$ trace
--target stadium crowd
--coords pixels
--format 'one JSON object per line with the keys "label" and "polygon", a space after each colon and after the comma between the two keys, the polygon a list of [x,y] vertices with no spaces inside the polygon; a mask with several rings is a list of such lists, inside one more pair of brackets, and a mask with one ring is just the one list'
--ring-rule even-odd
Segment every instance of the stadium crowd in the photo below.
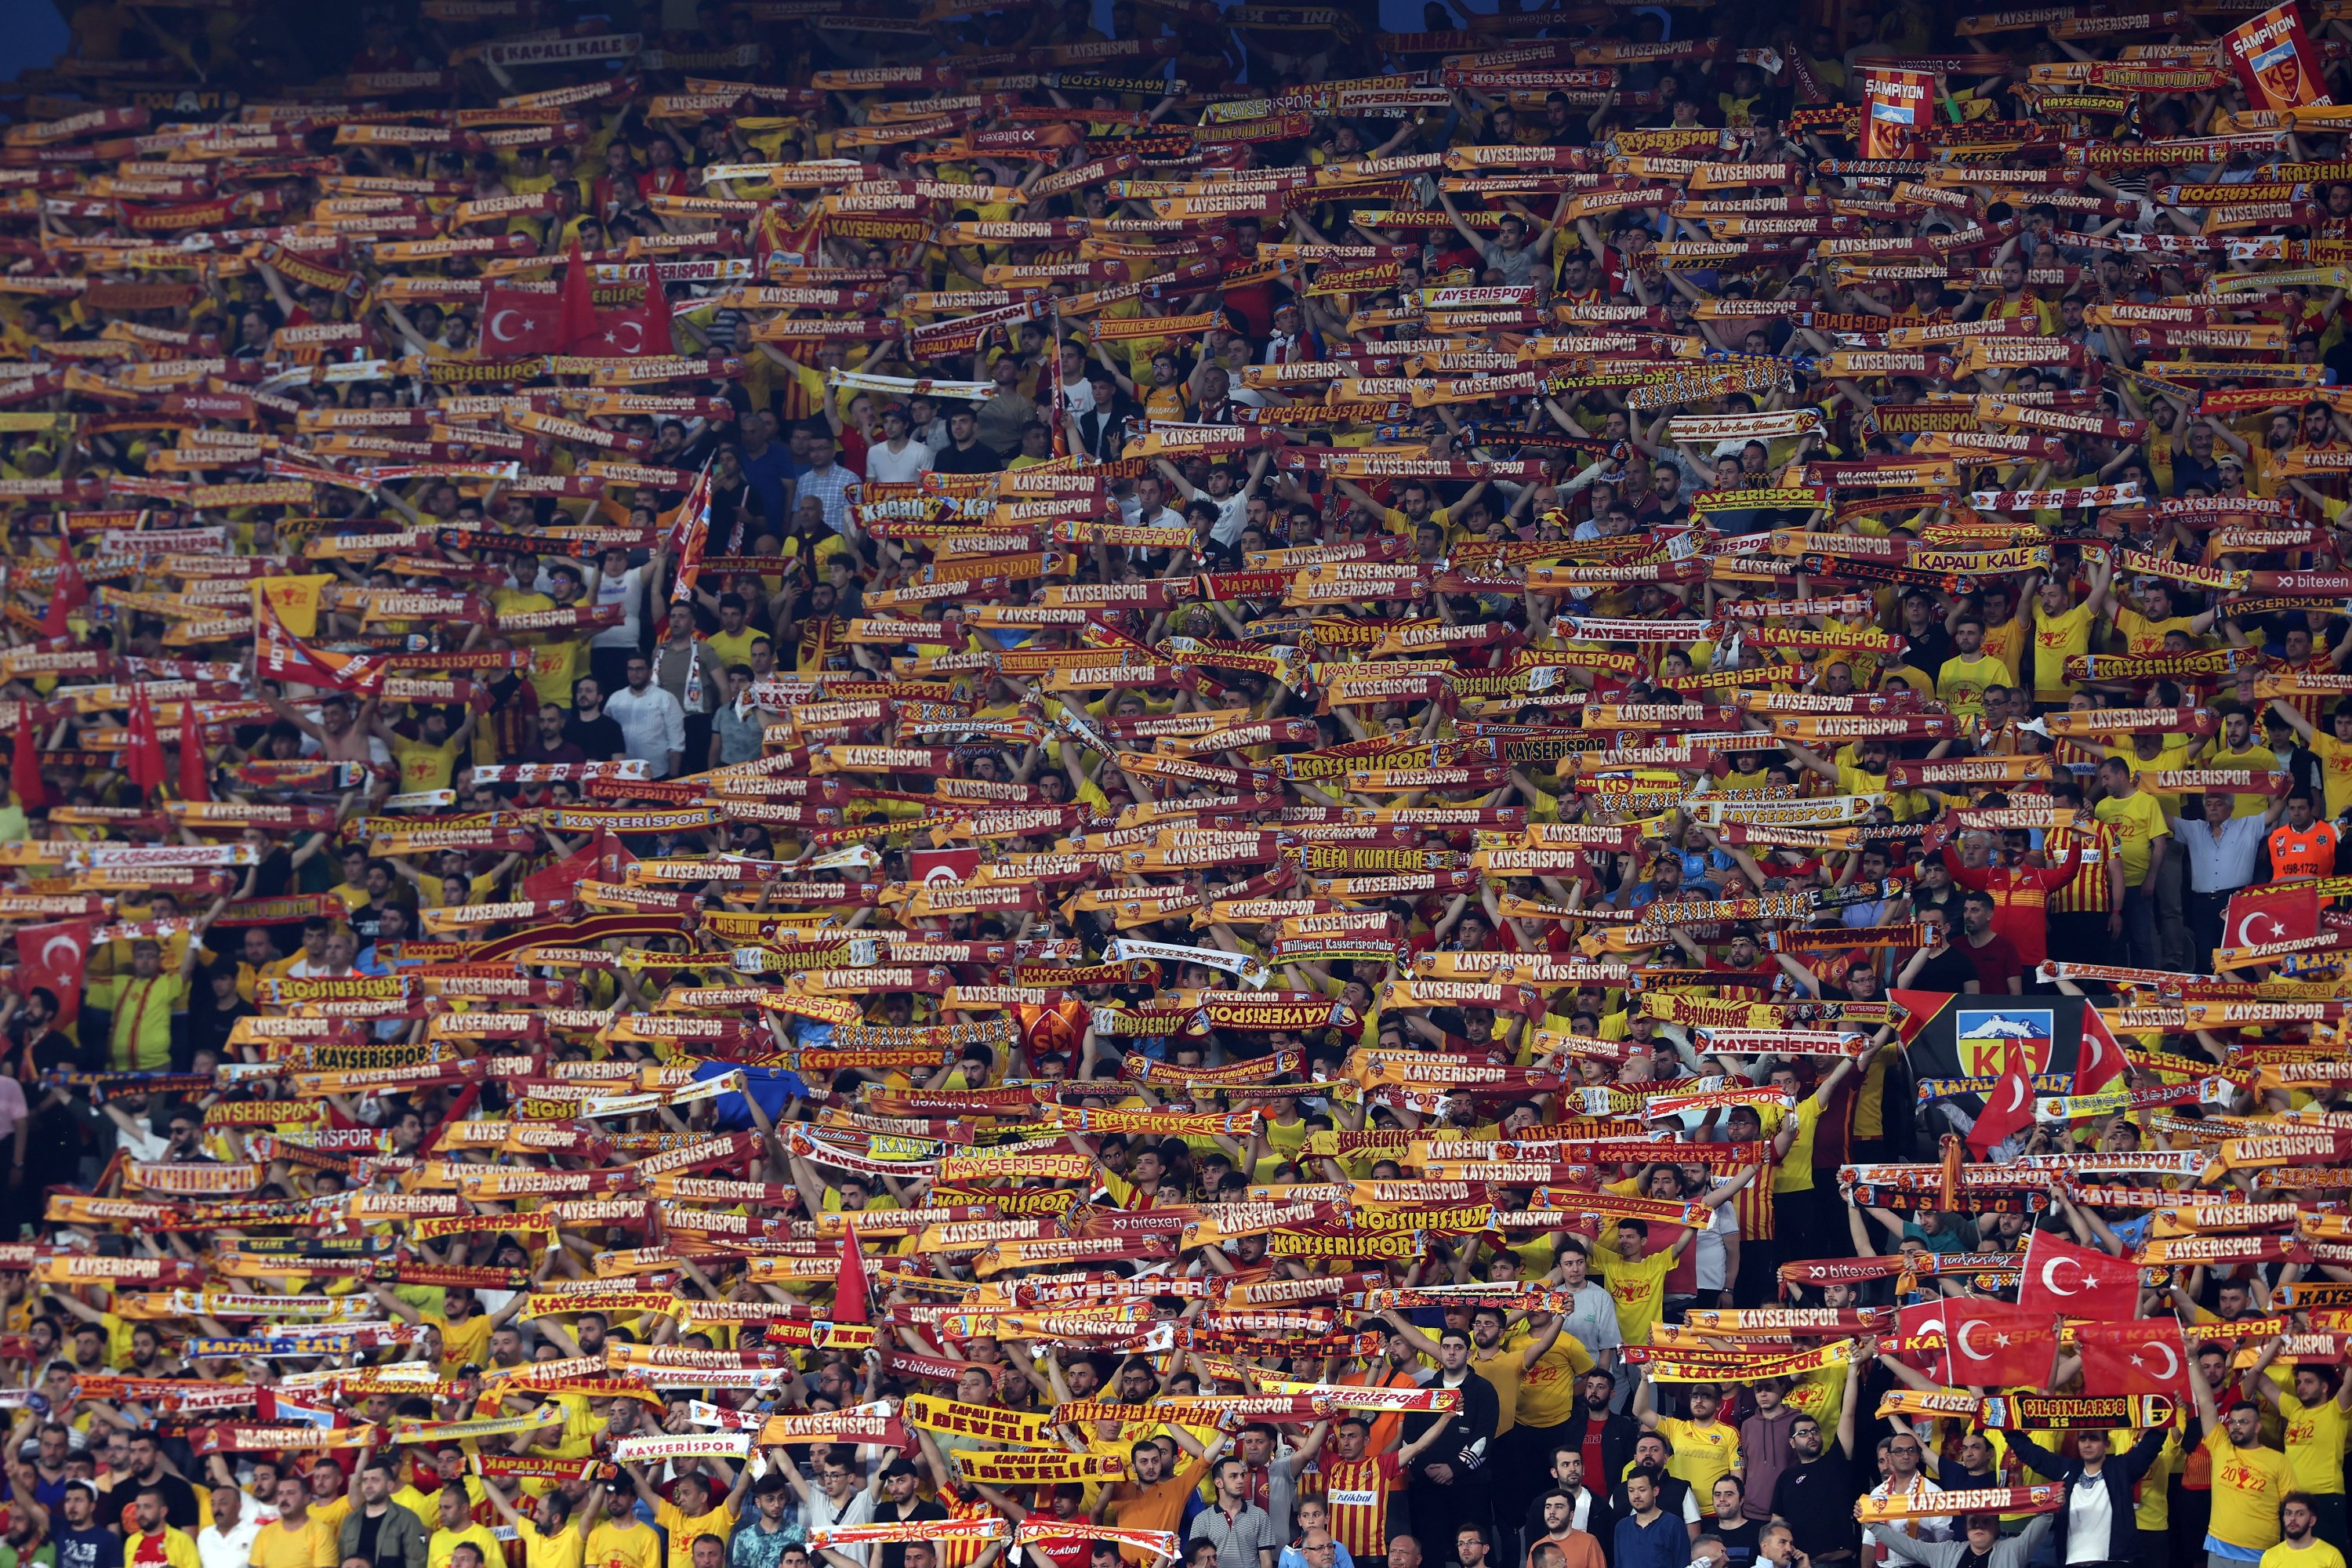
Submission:
{"label": "stadium crowd", "polygon": [[1384,31],[1368,6],[1066,0],[402,0],[324,14],[252,0],[88,0],[65,58],[0,89],[0,1034],[1,1568],[2345,1568],[2352,1329],[2351,881],[2352,350],[2352,14],[2336,0],[1968,12],[1923,3],[1427,7],[1422,32]]}

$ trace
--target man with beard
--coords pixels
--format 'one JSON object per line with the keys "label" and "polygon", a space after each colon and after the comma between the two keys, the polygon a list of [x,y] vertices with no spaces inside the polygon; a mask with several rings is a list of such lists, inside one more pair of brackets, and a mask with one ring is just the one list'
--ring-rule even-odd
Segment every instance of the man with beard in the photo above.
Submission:
{"label": "man with beard", "polygon": [[1439,1376],[1430,1386],[1455,1390],[1461,1394],[1459,1408],[1451,1414],[1421,1414],[1409,1417],[1404,1429],[1409,1442],[1425,1437],[1433,1426],[1444,1426],[1444,1435],[1426,1448],[1413,1465],[1409,1490],[1415,1534],[1427,1549],[1448,1551],[1463,1525],[1491,1526],[1491,1479],[1486,1468],[1490,1460],[1500,1410],[1493,1385],[1471,1370],[1472,1342],[1466,1332],[1450,1328],[1437,1341]]}
{"label": "man with beard", "polygon": [[1379,1568],[1384,1562],[1383,1545],[1388,1542],[1392,1504],[1410,1467],[1445,1434],[1446,1424],[1432,1421],[1415,1441],[1388,1454],[1367,1452],[1370,1424],[1360,1415],[1343,1415],[1332,1432],[1337,1458],[1325,1458],[1320,1465],[1331,1532],[1358,1564]]}
{"label": "man with beard", "polygon": [[1769,1514],[1786,1521],[1795,1550],[1815,1565],[1831,1568],[1854,1562],[1859,1548],[1853,1510],[1856,1489],[1853,1461],[1859,1376],[1845,1377],[1843,1402],[1833,1440],[1826,1443],[1820,1422],[1812,1415],[1799,1413],[1788,1427],[1787,1439],[1793,1462],[1780,1472],[1769,1499]]}
{"label": "man with beard", "polygon": [[2346,1560],[2336,1548],[2318,1537],[2315,1500],[2308,1493],[2290,1493],[2281,1505],[2282,1541],[2264,1552],[2257,1568],[2338,1568]]}
{"label": "man with beard", "polygon": [[1666,1439],[1655,1433],[1644,1433],[1635,1442],[1632,1464],[1612,1493],[1612,1502],[1622,1520],[1641,1511],[1629,1487],[1634,1479],[1647,1478],[1656,1507],[1680,1522],[1687,1541],[1696,1541],[1700,1533],[1701,1507],[1690,1486],[1668,1471],[1669,1447]]}
{"label": "man with beard", "polygon": [[1564,1531],[1576,1531],[1592,1537],[1597,1550],[1601,1542],[1613,1540],[1616,1513],[1604,1491],[1586,1485],[1587,1469],[1581,1453],[1564,1447],[1555,1450],[1551,1475],[1554,1485],[1538,1496],[1528,1510],[1522,1532],[1529,1553],[1545,1539],[1559,1540]]}
{"label": "man with beard", "polygon": [[[1505,1313],[1499,1307],[1483,1306],[1474,1309],[1468,1321],[1473,1347],[1470,1368],[1494,1388],[1497,1400],[1498,1415],[1496,1447],[1500,1484],[1515,1490],[1528,1483],[1523,1468],[1532,1462],[1517,1439],[1516,1420],[1524,1378],[1561,1339],[1564,1320],[1553,1314],[1548,1324],[1507,1347],[1504,1342]],[[1406,1342],[1423,1354],[1434,1356],[1439,1345],[1392,1309],[1382,1314]],[[1578,1358],[1590,1367],[1588,1355]]]}

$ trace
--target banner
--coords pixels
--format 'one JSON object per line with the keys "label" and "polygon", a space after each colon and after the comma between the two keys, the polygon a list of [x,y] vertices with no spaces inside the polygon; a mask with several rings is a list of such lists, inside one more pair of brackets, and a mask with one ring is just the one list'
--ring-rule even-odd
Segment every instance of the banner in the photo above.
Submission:
{"label": "banner", "polygon": [[2290,0],[2245,21],[2222,35],[2222,48],[2251,105],[2257,110],[2277,111],[2332,104],[2320,72],[2318,57],[2308,39],[2294,0]]}

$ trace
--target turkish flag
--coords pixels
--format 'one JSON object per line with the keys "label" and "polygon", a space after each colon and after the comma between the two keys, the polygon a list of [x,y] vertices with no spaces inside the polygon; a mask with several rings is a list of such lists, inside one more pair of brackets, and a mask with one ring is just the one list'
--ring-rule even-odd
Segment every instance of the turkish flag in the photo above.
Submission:
{"label": "turkish flag", "polygon": [[2308,882],[2249,889],[2233,894],[2228,902],[2221,945],[2231,948],[2316,936],[2319,927],[2318,897],[2315,887]]}
{"label": "turkish flag", "polygon": [[2071,1243],[2044,1229],[2031,1234],[2022,1267],[2019,1306],[2059,1313],[2070,1318],[2107,1321],[2130,1320],[2137,1310],[2139,1274],[2137,1265],[2104,1251]]}
{"label": "turkish flag", "polygon": [[134,789],[143,796],[162,787],[165,775],[160,733],[143,685],[134,686],[128,723],[129,738],[125,772]]}
{"label": "turkish flag", "polygon": [[2077,1055],[2074,1093],[2086,1096],[2124,1078],[2126,1065],[2121,1044],[2116,1038],[2095,1005],[2086,1003],[2082,1012],[2083,1034]]}
{"label": "turkish flag", "polygon": [[49,803],[46,783],[41,772],[39,742],[34,727],[30,705],[20,700],[12,743],[10,778],[18,804],[27,811],[45,809]]}
{"label": "turkish flag", "polygon": [[[1947,1332],[1946,1310],[1953,1299],[1937,1297],[1896,1310],[1895,1340],[1899,1347],[1927,1336],[1941,1336]],[[1896,1357],[1921,1372],[1933,1373],[1940,1363],[1942,1352],[1938,1349],[1895,1350]]]}
{"label": "turkish flag", "polygon": [[975,847],[911,851],[910,861],[913,879],[924,885],[958,886],[977,879],[980,864],[979,851]]}
{"label": "turkish flag", "polygon": [[559,295],[555,331],[566,353],[598,330],[599,325],[587,273],[587,265],[575,235],[568,248],[565,271]]}
{"label": "turkish flag", "polygon": [[2164,1394],[2180,1398],[2186,1395],[2189,1373],[2183,1328],[2175,1317],[2082,1324],[2075,1328],[2076,1347],[2081,1358],[2083,1392],[2087,1395]]}
{"label": "turkish flag", "polygon": [[89,602],[89,592],[74,559],[68,554],[62,559],[54,580],[52,593],[41,626],[44,637],[58,637],[68,635],[68,618],[70,613]]}
{"label": "turkish flag", "polygon": [[35,987],[48,989],[58,1000],[58,1009],[53,1026],[69,1032],[78,1015],[89,951],[98,922],[85,920],[17,928],[15,938],[19,961],[16,973],[16,990],[28,997]]}
{"label": "turkish flag", "polygon": [[846,1230],[845,1245],[837,1271],[833,1306],[833,1321],[861,1324],[869,1321],[869,1285],[856,1231],[853,1224]]}
{"label": "turkish flag", "polygon": [[593,329],[567,346],[572,353],[593,356],[667,355],[674,352],[670,313],[667,300],[655,285],[641,306],[627,310],[597,313]]}
{"label": "turkish flag", "polygon": [[195,721],[192,703],[184,703],[178,758],[179,794],[183,800],[188,802],[209,802],[212,798],[209,786],[210,761],[201,736],[201,726]]}
{"label": "turkish flag", "polygon": [[2032,1126],[2033,1087],[2026,1068],[2025,1055],[2013,1040],[2006,1044],[2006,1067],[1985,1098],[1985,1105],[1968,1134],[1967,1145],[1981,1160],[2004,1140]]}
{"label": "turkish flag", "polygon": [[485,352],[500,357],[558,353],[563,346],[558,320],[562,303],[560,296],[492,287],[486,289],[481,309],[480,342]]}
{"label": "turkish flag", "polygon": [[1957,1299],[1946,1302],[1944,1379],[1953,1386],[2027,1387],[2047,1390],[2057,1350],[2056,1322],[2051,1312],[2032,1310],[2004,1303]]}

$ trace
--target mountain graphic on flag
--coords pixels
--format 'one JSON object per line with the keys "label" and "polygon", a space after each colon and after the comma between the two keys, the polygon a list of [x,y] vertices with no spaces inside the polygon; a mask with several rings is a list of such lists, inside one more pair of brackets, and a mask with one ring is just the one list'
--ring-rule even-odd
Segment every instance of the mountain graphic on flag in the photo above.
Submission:
{"label": "mountain graphic on flag", "polygon": [[2049,1009],[2027,1005],[1995,1009],[1966,1005],[1955,1009],[1955,1036],[1963,1076],[1993,1077],[2004,1071],[2011,1045],[2022,1054],[2029,1076],[2050,1069],[2054,1019]]}

